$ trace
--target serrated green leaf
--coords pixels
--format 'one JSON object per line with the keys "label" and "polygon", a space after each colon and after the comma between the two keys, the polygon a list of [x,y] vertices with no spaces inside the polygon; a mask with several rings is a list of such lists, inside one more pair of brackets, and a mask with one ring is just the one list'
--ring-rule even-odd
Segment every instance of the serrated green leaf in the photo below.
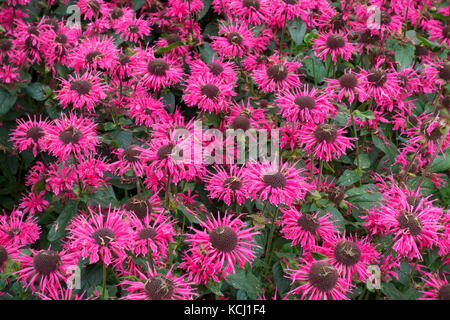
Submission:
{"label": "serrated green leaf", "polygon": [[288,21],[287,24],[288,29],[291,36],[296,45],[298,45],[302,44],[306,31],[306,25],[303,21],[295,20],[293,21]]}

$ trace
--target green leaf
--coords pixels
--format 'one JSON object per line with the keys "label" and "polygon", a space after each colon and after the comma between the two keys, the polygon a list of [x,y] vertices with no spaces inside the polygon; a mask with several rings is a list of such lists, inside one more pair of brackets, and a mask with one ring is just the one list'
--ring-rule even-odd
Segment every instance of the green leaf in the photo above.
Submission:
{"label": "green leaf", "polygon": [[207,287],[213,293],[218,296],[224,296],[224,295],[221,290],[222,284],[222,282],[214,282],[211,280],[210,280]]}
{"label": "green leaf", "polygon": [[169,112],[169,113],[173,113],[175,109],[175,98],[174,94],[171,91],[167,91],[162,94],[164,104],[167,108]]}
{"label": "green leaf", "polygon": [[64,209],[59,215],[57,219],[52,227],[49,232],[47,238],[51,243],[58,240],[64,236],[66,232],[66,227],[72,218],[78,211],[77,207],[78,203],[77,201],[71,199],[68,200]]}
{"label": "green leaf", "polygon": [[[365,154],[360,154],[359,157],[360,165],[362,169],[369,168],[370,168],[371,164],[370,158],[368,154],[364,153]],[[357,165],[357,160],[355,157],[354,162],[354,164]]]}
{"label": "green leaf", "polygon": [[316,57],[312,56],[308,57],[308,58],[304,59],[303,63],[307,71],[307,74],[317,81],[317,83],[320,83],[325,78],[327,70],[326,69],[323,63],[319,61]]}
{"label": "green leaf", "polygon": [[197,21],[201,20],[206,14],[208,12],[212,2],[212,0],[205,0],[204,2],[203,0],[204,7],[202,11],[198,14]]}
{"label": "green leaf", "polygon": [[125,148],[131,145],[132,141],[133,133],[130,131],[114,131],[113,134],[113,139],[118,142],[117,143],[119,148]]}
{"label": "green leaf", "polygon": [[387,282],[389,283],[382,283],[381,286],[381,290],[386,296],[392,300],[402,300],[402,293],[396,288],[392,282]]}
{"label": "green leaf", "polygon": [[315,260],[323,260],[329,258],[329,257],[325,255],[318,252],[311,252],[311,254]]}
{"label": "green leaf", "polygon": [[382,141],[379,137],[373,134],[372,135],[372,140],[376,147],[383,152],[388,156],[390,160],[394,161],[398,153],[397,147],[390,142],[388,140],[387,143]]}
{"label": "green leaf", "polygon": [[436,172],[442,172],[446,171],[450,169],[450,149],[446,149],[445,156],[443,155],[440,156],[434,159],[434,160],[430,167],[429,172],[435,173]]}
{"label": "green leaf", "polygon": [[250,299],[257,299],[258,295],[263,293],[263,290],[261,282],[256,276],[249,272],[243,269],[238,269],[235,274],[229,275],[226,281],[232,286],[237,289],[245,292]]}
{"label": "green leaf", "polygon": [[360,180],[361,179],[361,175],[359,175],[353,170],[345,170],[343,174],[339,178],[337,182],[338,185],[343,186],[348,186]]}
{"label": "green leaf", "polygon": [[80,281],[81,279],[81,290],[82,292],[86,290],[86,294],[87,296],[92,295],[93,291],[94,291],[95,287],[101,284],[103,279],[103,269],[102,264],[92,264],[94,265],[89,265],[85,267],[81,268]]}
{"label": "green leaf", "polygon": [[143,6],[146,1],[147,0],[132,0],[132,9],[135,11],[139,9]]}
{"label": "green leaf", "polygon": [[280,261],[278,261],[273,265],[272,270],[273,278],[278,292],[280,295],[284,295],[290,288],[290,280],[288,279],[284,276],[284,272],[282,267]]}
{"label": "green leaf", "polygon": [[27,93],[34,99],[38,101],[42,101],[46,100],[46,96],[45,96],[42,84],[35,82],[26,88]]}
{"label": "green leaf", "polygon": [[375,119],[374,113],[370,110],[367,110],[362,112],[358,110],[356,110],[352,113],[356,116],[361,120],[368,120]]}
{"label": "green leaf", "polygon": [[13,106],[15,103],[17,99],[17,97],[16,95],[12,95],[5,91],[1,89],[0,90],[0,115],[6,114]]}
{"label": "green leaf", "polygon": [[159,48],[155,53],[155,56],[159,56],[163,54],[164,53],[170,52],[173,49],[179,46],[181,46],[187,44],[187,41],[180,41],[169,44],[168,46]]}
{"label": "green leaf", "polygon": [[206,63],[211,63],[212,61],[212,59],[215,54],[210,44],[205,42],[200,48],[200,52]]}
{"label": "green leaf", "polygon": [[94,194],[83,194],[83,196],[85,196],[82,200],[89,204],[93,206],[96,206],[101,205],[102,207],[117,206],[118,202],[115,195],[114,190],[111,185],[108,186],[99,188]]}
{"label": "green leaf", "polygon": [[292,38],[296,45],[298,45],[302,44],[306,31],[306,25],[303,21],[295,20],[293,21],[288,21],[287,25],[288,27],[289,32]]}
{"label": "green leaf", "polygon": [[324,215],[328,212],[331,216],[333,221],[333,223],[336,227],[342,231],[345,229],[345,222],[344,218],[339,210],[331,205],[329,205],[325,208],[321,208],[320,211],[319,216],[323,216]]}

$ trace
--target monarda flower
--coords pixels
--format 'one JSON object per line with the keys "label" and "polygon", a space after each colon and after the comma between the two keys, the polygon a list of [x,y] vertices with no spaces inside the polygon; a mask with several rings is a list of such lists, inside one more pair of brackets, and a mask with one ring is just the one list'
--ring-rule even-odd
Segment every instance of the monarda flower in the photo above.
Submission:
{"label": "monarda flower", "polygon": [[19,207],[22,208],[23,212],[26,213],[35,214],[35,213],[44,211],[49,206],[49,202],[44,198],[45,192],[46,191],[42,191],[38,194],[37,194],[33,192],[29,192],[28,195],[24,195],[21,200]]}
{"label": "monarda flower", "polygon": [[69,116],[62,114],[61,118],[54,120],[54,126],[50,128],[47,138],[48,140],[48,150],[54,155],[63,161],[70,157],[77,156],[81,158],[84,154],[88,156],[89,152],[96,153],[95,149],[98,144],[98,139],[96,135],[96,125],[92,120],[70,113]]}
{"label": "monarda flower", "polygon": [[147,150],[140,146],[132,144],[125,148],[118,148],[117,153],[119,160],[111,164],[112,168],[115,168],[117,173],[120,175],[124,175],[127,171],[127,170],[131,169],[137,177],[142,177],[144,172],[145,167],[145,163],[147,159]]}
{"label": "monarda flower", "polygon": [[164,89],[173,85],[180,81],[183,74],[181,67],[176,62],[171,60],[168,56],[163,56],[159,58],[155,57],[153,49],[146,49],[137,53],[140,62],[136,69],[137,74],[141,76],[141,82],[147,87],[156,90]]}
{"label": "monarda flower", "polygon": [[323,123],[325,124],[305,124],[300,130],[300,134],[299,138],[302,144],[304,144],[306,150],[309,154],[314,153],[315,157],[328,162],[334,159],[338,159],[342,154],[346,154],[346,149],[352,149],[354,145],[350,142],[355,139],[353,138],[344,137],[345,129],[339,129],[334,125]]}
{"label": "monarda flower", "polygon": [[105,211],[99,206],[95,208],[89,207],[89,216],[83,213],[75,217],[70,223],[68,227],[69,232],[67,246],[71,251],[76,253],[84,259],[88,258],[90,264],[100,261],[109,266],[113,262],[120,262],[124,260],[127,255],[125,251],[129,246],[133,238],[132,231],[129,220],[126,220],[127,215],[126,211],[112,208],[106,208]]}
{"label": "monarda flower", "polygon": [[149,36],[151,29],[148,22],[141,17],[139,18],[127,19],[125,18],[120,20],[115,29],[121,35],[119,36],[127,41],[136,43],[140,40],[143,40],[144,36]]}
{"label": "monarda flower", "polygon": [[19,248],[20,250],[20,246],[13,245],[9,243],[1,241],[0,242],[0,272],[4,272],[6,264],[7,264],[8,260],[14,260],[14,261],[18,260],[20,253]]}
{"label": "monarda flower", "polygon": [[254,37],[250,30],[248,29],[247,24],[234,22],[228,26],[223,23],[220,25],[219,34],[223,36],[211,36],[212,41],[211,46],[215,52],[217,52],[219,56],[227,58],[238,57],[242,57],[246,54],[250,53],[254,46]]}
{"label": "monarda flower", "polygon": [[207,111],[211,113],[215,113],[227,111],[230,103],[231,97],[237,95],[233,90],[233,85],[225,82],[209,75],[206,75],[201,77],[190,77],[185,88],[183,98],[188,106],[197,106],[202,110]]}
{"label": "monarda flower", "polygon": [[46,137],[51,126],[51,125],[47,119],[43,120],[40,116],[38,121],[34,115],[33,121],[28,114],[28,120],[21,119],[17,119],[18,126],[13,132],[10,139],[14,142],[14,146],[21,152],[31,147],[32,147],[33,156],[36,157],[37,156],[38,148],[42,151],[47,149],[46,141]]}
{"label": "monarda flower", "polygon": [[292,246],[301,245],[303,249],[307,250],[317,245],[318,241],[330,238],[337,232],[331,220],[331,215],[328,213],[319,217],[319,213],[302,213],[294,207],[289,208],[281,208],[282,215],[280,219],[281,231],[284,238],[292,241]]}
{"label": "monarda flower", "polygon": [[419,291],[423,293],[421,300],[450,300],[450,284],[445,276],[441,279],[439,275],[434,273],[424,273],[423,277],[424,285],[422,290]]}
{"label": "monarda flower", "polygon": [[93,37],[85,40],[81,43],[71,52],[70,65],[78,72],[82,69],[93,72],[105,70],[108,70],[115,65],[115,61],[117,60],[118,52],[117,48],[111,38],[105,37],[101,38]]}
{"label": "monarda flower", "polygon": [[160,272],[150,267],[147,262],[147,273],[145,274],[138,270],[138,277],[139,281],[134,281],[124,280],[121,284],[123,288],[128,294],[121,299],[132,300],[190,300],[198,296],[193,287],[194,283],[187,282],[184,275],[178,277],[172,274],[172,268],[166,273]]}
{"label": "monarda flower", "polygon": [[361,87],[362,81],[360,75],[351,71],[347,71],[338,79],[327,79],[327,90],[337,101],[342,102],[347,98],[350,105],[355,101],[357,95],[359,98],[361,102],[366,95],[362,85]]}
{"label": "monarda flower", "polygon": [[240,205],[240,204],[244,203],[248,187],[245,177],[245,167],[239,167],[235,165],[230,165],[229,168],[218,166],[215,167],[215,173],[210,173],[204,178],[206,186],[206,188],[209,192],[211,199],[217,198],[222,200],[229,206],[233,201]]}
{"label": "monarda flower", "polygon": [[152,257],[153,261],[156,263],[163,261],[164,262],[167,257],[169,244],[174,242],[175,231],[173,226],[174,222],[169,220],[170,219],[162,214],[153,214],[151,215],[145,215],[142,219],[136,216],[131,218],[130,222],[133,229],[133,240],[134,240],[130,246],[131,251],[137,255],[135,256],[143,256],[146,258]]}
{"label": "monarda flower", "polygon": [[273,55],[267,59],[270,61],[264,69],[253,70],[252,77],[261,91],[265,93],[271,93],[277,91],[289,90],[291,88],[300,86],[300,79],[297,73],[298,69],[301,65],[301,63],[293,61],[286,61],[282,60],[277,55]]}
{"label": "monarda flower", "polygon": [[346,61],[350,60],[352,55],[354,51],[354,45],[348,42],[345,34],[339,33],[330,32],[326,34],[320,34],[314,43],[314,49],[316,54],[321,60],[326,61],[327,56],[331,56],[331,59],[336,65],[338,57]]}
{"label": "monarda flower", "polygon": [[385,233],[391,233],[394,237],[394,243],[392,248],[400,255],[411,259],[415,258],[422,259],[420,251],[426,248],[430,248],[438,245],[439,241],[438,232],[439,225],[438,220],[441,213],[442,209],[435,207],[424,207],[421,205],[410,204],[405,194],[399,194],[394,204],[388,203],[382,206],[380,210],[380,214],[378,223],[383,227]]}
{"label": "monarda flower", "polygon": [[291,205],[295,199],[303,199],[305,196],[307,191],[310,187],[302,175],[302,170],[294,168],[295,166],[287,162],[278,164],[265,161],[263,162],[254,162],[248,163],[245,178],[248,184],[248,195],[252,198],[259,201],[267,201],[276,206],[282,204]]}
{"label": "monarda flower", "polygon": [[16,272],[18,280],[23,282],[24,286],[26,289],[30,288],[33,293],[36,292],[35,283],[38,283],[38,291],[43,292],[48,292],[62,288],[61,282],[66,283],[69,276],[67,272],[70,267],[76,266],[78,261],[73,253],[70,253],[65,250],[58,252],[50,248],[47,250],[43,250],[39,251],[35,250],[31,250],[31,256],[22,253],[18,259],[21,269]]}
{"label": "monarda flower", "polygon": [[39,239],[40,231],[40,227],[37,223],[37,217],[29,215],[25,218],[25,214],[22,212],[17,210],[13,210],[9,216],[3,214],[0,218],[0,243],[10,244],[17,247],[34,244],[37,239]]}
{"label": "monarda flower", "polygon": [[379,254],[366,238],[359,240],[354,236],[347,237],[336,234],[334,236],[326,239],[321,247],[316,247],[316,251],[329,257],[330,264],[334,266],[340,275],[345,278],[350,282],[354,274],[358,274],[358,279],[363,282],[366,281],[370,274],[367,269],[369,265],[377,261]]}
{"label": "monarda flower", "polygon": [[230,8],[233,15],[241,21],[244,21],[250,24],[255,25],[259,25],[265,23],[268,17],[269,10],[269,3],[265,0],[232,0],[230,3]]}
{"label": "monarda flower", "polygon": [[222,218],[219,214],[217,219],[213,216],[208,217],[206,221],[201,223],[202,230],[193,229],[194,234],[187,234],[187,241],[190,245],[189,253],[194,261],[198,260],[202,262],[206,268],[210,267],[217,272],[222,270],[225,274],[234,273],[236,263],[240,269],[248,262],[251,263],[254,258],[253,248],[260,247],[254,243],[253,236],[259,232],[253,232],[255,227],[247,228],[245,223],[241,220],[239,216],[233,218],[231,214],[226,213]]}
{"label": "monarda flower", "polygon": [[321,94],[316,88],[311,88],[310,90],[307,84],[303,90],[296,88],[292,90],[278,93],[277,98],[275,101],[279,106],[281,115],[289,122],[306,122],[323,123],[329,116],[335,114],[335,109],[330,103],[330,97],[325,94]]}
{"label": "monarda flower", "polygon": [[217,59],[217,60],[213,58],[211,63],[206,63],[201,60],[193,60],[190,66],[191,70],[191,76],[197,78],[207,76],[209,76],[223,82],[228,83],[235,84],[237,77],[237,69],[234,63],[230,61],[224,61],[221,59]]}
{"label": "monarda flower", "polygon": [[106,97],[107,85],[103,83],[98,74],[90,74],[86,72],[82,75],[75,74],[75,76],[69,75],[69,80],[60,79],[62,87],[58,92],[58,97],[61,104],[65,108],[71,107],[75,109],[81,109],[86,108],[89,112],[93,112],[96,104],[97,104]]}
{"label": "monarda flower", "polygon": [[311,258],[307,259],[301,258],[298,270],[292,269],[287,269],[288,277],[292,280],[292,284],[299,280],[302,283],[287,294],[289,295],[296,294],[301,295],[301,299],[316,300],[326,300],[330,299],[335,300],[349,300],[346,296],[349,288],[349,282],[339,274],[338,270],[334,267],[328,259],[317,261]]}

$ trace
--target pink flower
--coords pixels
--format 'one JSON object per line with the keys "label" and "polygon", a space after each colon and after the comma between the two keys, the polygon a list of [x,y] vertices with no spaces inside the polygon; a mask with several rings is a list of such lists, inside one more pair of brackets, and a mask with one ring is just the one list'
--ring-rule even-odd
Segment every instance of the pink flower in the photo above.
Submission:
{"label": "pink flower", "polygon": [[235,165],[230,165],[228,169],[220,166],[215,166],[216,173],[210,173],[205,179],[206,188],[209,192],[211,199],[218,198],[224,201],[229,206],[233,201],[240,205],[240,204],[244,203],[248,187],[248,183],[245,178],[245,167],[240,168]]}
{"label": "pink flower", "polygon": [[325,61],[328,55],[330,56],[335,65],[338,57],[346,61],[350,60],[353,52],[354,52],[354,48],[353,44],[348,42],[345,34],[339,32],[337,33],[333,32],[329,32],[325,34],[319,34],[318,38],[314,41],[314,48],[316,55],[320,57],[321,60]]}
{"label": "pink flower", "polygon": [[250,30],[248,29],[247,24],[241,24],[237,22],[233,22],[228,26],[223,23],[220,26],[219,33],[223,36],[213,36],[210,38],[214,41],[210,44],[214,51],[218,53],[222,57],[242,57],[253,49],[254,45],[254,37]]}
{"label": "pink flower", "polygon": [[37,120],[35,115],[33,121],[28,114],[28,120],[19,119],[17,120],[18,126],[11,135],[11,139],[14,143],[15,147],[21,152],[33,146],[33,154],[36,158],[38,146],[40,150],[47,150],[46,137],[51,126],[46,118],[44,121],[41,117]]}
{"label": "pink flower", "polygon": [[133,238],[129,221],[124,219],[127,215],[125,211],[118,209],[110,208],[106,208],[104,213],[102,208],[99,206],[94,209],[89,206],[89,216],[84,214],[75,216],[68,227],[69,232],[67,246],[70,250],[80,256],[84,259],[89,258],[89,263],[95,263],[101,261],[106,265],[110,265],[112,262],[123,261],[127,256],[125,251],[128,247]]}
{"label": "pink flower", "polygon": [[25,219],[25,216],[22,212],[17,210],[13,210],[9,216],[4,215],[0,216],[0,242],[3,243],[10,244],[14,246],[23,246],[33,244],[39,238],[40,232],[40,227],[37,223],[37,218],[33,216],[29,215]]}
{"label": "pink flower", "polygon": [[44,199],[45,191],[42,191],[38,194],[33,193],[35,192],[30,192],[22,198],[22,200],[19,206],[21,208],[23,208],[24,213],[28,213],[33,214],[37,212],[41,212],[45,210],[48,207],[49,203],[48,201]]}

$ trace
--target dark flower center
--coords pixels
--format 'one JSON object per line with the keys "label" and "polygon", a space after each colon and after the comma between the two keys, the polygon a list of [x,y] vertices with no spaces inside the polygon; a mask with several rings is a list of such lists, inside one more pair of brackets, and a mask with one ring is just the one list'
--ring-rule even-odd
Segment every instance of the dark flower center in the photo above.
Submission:
{"label": "dark flower center", "polygon": [[302,229],[311,233],[315,233],[318,228],[320,225],[317,219],[310,214],[304,213],[303,212],[299,218],[298,217],[297,223]]}
{"label": "dark flower center", "polygon": [[230,176],[232,177],[228,177],[223,183],[223,186],[224,188],[228,188],[234,191],[241,189],[242,185],[242,183],[241,179],[235,176]]}
{"label": "dark flower center", "polygon": [[181,39],[179,35],[175,33],[170,33],[172,34],[169,34],[166,38],[167,43],[170,44],[174,43],[182,41],[181,40]]}
{"label": "dark flower center", "polygon": [[173,295],[174,289],[175,289],[175,285],[172,280],[163,275],[155,275],[147,280],[144,285],[144,289],[148,296],[152,300],[166,300],[170,299]]}
{"label": "dark flower center", "polygon": [[238,236],[236,232],[232,228],[228,226],[216,226],[209,234],[209,238],[212,246],[216,249],[222,252],[229,252],[233,251],[236,247],[238,243]]}
{"label": "dark flower center", "polygon": [[71,143],[73,144],[77,144],[82,137],[83,135],[81,131],[71,126],[68,127],[68,128],[64,130],[59,134],[59,138],[63,143],[67,145]]}
{"label": "dark flower center", "polygon": [[243,0],[242,3],[243,7],[249,8],[253,7],[254,9],[259,10],[260,8],[260,2],[257,0]]}
{"label": "dark flower center", "polygon": [[62,44],[66,44],[68,39],[66,35],[64,34],[57,34],[54,39],[55,42]]}
{"label": "dark flower center", "polygon": [[175,146],[171,143],[164,145],[159,148],[157,152],[157,156],[159,160],[162,160],[169,157],[172,153],[173,147]]}
{"label": "dark flower center", "polygon": [[422,224],[420,220],[415,214],[410,212],[407,212],[402,214],[397,217],[397,220],[399,224],[399,227],[409,232],[412,236],[416,236],[421,234],[422,232]]}
{"label": "dark flower center", "polygon": [[332,290],[335,286],[338,280],[338,275],[336,269],[332,265],[327,262],[317,262],[310,266],[308,275],[308,279],[311,285],[320,291],[325,292]]}
{"label": "dark flower center", "polygon": [[4,247],[0,245],[0,269],[8,259],[8,253],[6,249],[5,247],[4,249]]}
{"label": "dark flower center", "polygon": [[416,56],[424,56],[428,55],[428,51],[429,51],[427,47],[422,45],[416,45],[415,48],[415,52]]}
{"label": "dark flower center", "polygon": [[235,32],[232,32],[228,34],[227,39],[228,42],[233,45],[237,45],[238,46],[242,44],[243,40],[243,38],[239,33]]}
{"label": "dark flower center", "polygon": [[283,189],[286,185],[287,182],[285,176],[280,172],[278,172],[274,174],[267,174],[263,176],[263,182],[267,185],[265,186],[270,186],[274,188],[278,188]]}
{"label": "dark flower center", "polygon": [[90,0],[92,1],[88,1],[87,4],[94,12],[98,12],[100,10],[100,6],[99,2],[98,2],[95,0]]}
{"label": "dark flower center", "polygon": [[269,105],[269,101],[265,99],[261,99],[259,102],[259,106],[262,108],[267,108]]}
{"label": "dark flower center", "polygon": [[446,62],[441,65],[439,73],[440,78],[441,78],[447,81],[450,81],[450,63],[448,62]]}
{"label": "dark flower center", "polygon": [[246,131],[250,128],[251,124],[248,117],[243,115],[241,115],[236,117],[235,117],[232,122],[231,127],[236,130],[239,129],[243,129],[241,130]]}
{"label": "dark flower center", "polygon": [[306,109],[310,110],[314,108],[316,104],[315,99],[309,96],[300,96],[294,99],[294,103],[300,107],[300,110]]}
{"label": "dark flower center", "polygon": [[118,19],[124,15],[123,10],[121,8],[117,7],[115,8],[111,11],[111,15],[110,15],[113,20],[114,20]]}
{"label": "dark flower center", "polygon": [[142,220],[146,216],[152,212],[152,206],[150,202],[141,199],[133,198],[129,200],[128,200],[125,206],[125,208],[129,211],[130,211],[134,212],[137,217]]}
{"label": "dark flower center", "polygon": [[224,70],[224,69],[220,64],[216,63],[211,63],[207,65],[211,73],[216,76],[220,75]]}
{"label": "dark flower center", "polygon": [[336,31],[343,29],[345,26],[345,22],[341,13],[336,13],[330,20],[330,25],[331,25],[333,30]]}
{"label": "dark flower center", "polygon": [[10,39],[0,39],[0,50],[4,52],[5,52],[9,51],[12,47],[13,43]]}
{"label": "dark flower center", "polygon": [[450,37],[450,27],[449,25],[445,25],[442,29],[442,36],[445,38],[449,39]]}
{"label": "dark flower center", "polygon": [[99,246],[106,246],[112,241],[116,239],[116,235],[114,231],[109,228],[100,228],[95,231],[91,236]]}
{"label": "dark flower center", "polygon": [[442,286],[439,290],[438,296],[439,298],[439,300],[450,300],[450,284],[448,283],[447,283],[443,285]]}
{"label": "dark flower center", "polygon": [[317,126],[314,132],[314,135],[318,143],[325,141],[330,144],[331,143],[332,143],[336,140],[338,136],[338,132],[336,128],[332,125],[328,124],[323,124]]}
{"label": "dark flower center", "polygon": [[85,60],[89,63],[92,64],[96,59],[101,57],[102,56],[102,52],[95,50],[90,52],[85,56]]}
{"label": "dark flower center", "polygon": [[132,24],[128,27],[128,31],[131,33],[138,33],[139,31],[139,29],[137,25]]}
{"label": "dark flower center", "polygon": [[335,49],[343,48],[345,45],[345,40],[342,36],[335,34],[333,34],[328,37],[326,41],[327,47],[334,50]]}
{"label": "dark flower center", "polygon": [[25,47],[28,49],[32,50],[36,50],[36,45],[32,42],[34,42],[34,39],[30,36],[26,38],[25,43]]}
{"label": "dark flower center", "polygon": [[150,61],[149,60],[148,66],[147,68],[150,74],[157,76],[165,76],[167,71],[169,70],[169,64],[164,60],[160,58],[156,58]]}
{"label": "dark flower center", "polygon": [[119,57],[118,62],[119,60],[120,65],[123,66],[129,63],[130,61],[130,56],[129,56],[125,54],[120,54]]}
{"label": "dark flower center", "polygon": [[288,71],[284,65],[278,64],[274,64],[267,69],[267,73],[268,77],[278,82],[282,81],[286,79],[288,75]]}
{"label": "dark flower center", "polygon": [[421,131],[425,136],[426,138],[430,140],[435,141],[439,140],[442,135],[441,131],[441,126],[439,125],[434,128],[429,134],[428,129],[428,127],[435,121],[432,119],[426,119],[421,125]]}
{"label": "dark flower center", "polygon": [[390,24],[391,20],[392,22],[392,18],[391,16],[388,12],[382,11],[380,15],[380,22],[382,25],[386,25]]}
{"label": "dark flower center", "polygon": [[351,241],[342,240],[335,246],[334,251],[334,256],[337,262],[347,266],[352,266],[359,262],[361,257],[361,250],[358,245]]}
{"label": "dark flower center", "polygon": [[139,157],[142,152],[138,149],[136,145],[131,145],[124,149],[124,150],[122,154],[122,159],[128,162],[133,163],[137,162],[140,160]]}
{"label": "dark flower center", "polygon": [[383,86],[386,82],[387,80],[387,76],[385,71],[381,69],[377,68],[376,69],[372,69],[370,73],[367,77],[368,81],[374,85],[374,86],[379,87]]}
{"label": "dark flower center", "polygon": [[45,136],[45,131],[41,127],[33,126],[26,131],[26,136],[27,138],[31,138],[35,143],[38,143],[38,140],[44,136]]}
{"label": "dark flower center", "polygon": [[361,33],[358,41],[360,42],[360,43],[368,45],[369,44],[374,44],[379,40],[379,36],[375,34],[372,34],[370,30],[365,30],[362,34]]}
{"label": "dark flower center", "polygon": [[414,208],[414,209],[417,208],[421,200],[421,198],[417,196],[408,196],[406,199],[408,204]]}
{"label": "dark flower center", "polygon": [[217,86],[210,84],[206,84],[201,86],[201,91],[202,95],[207,97],[212,100],[213,100],[219,96],[220,90]]}
{"label": "dark flower center", "polygon": [[283,2],[289,5],[294,5],[298,3],[298,0],[282,0]]}
{"label": "dark flower center", "polygon": [[27,29],[27,31],[30,35],[31,34],[38,36],[40,33],[37,27],[33,26],[29,26]]}
{"label": "dark flower center", "polygon": [[344,192],[345,188],[346,187],[332,187],[334,188],[330,188],[327,193],[329,200],[338,205],[339,204],[341,203],[344,198],[345,194]]}
{"label": "dark flower center", "polygon": [[13,237],[17,235],[21,234],[22,230],[21,232],[21,229],[17,228],[12,228],[8,230],[7,233],[10,237]]}
{"label": "dark flower center", "polygon": [[349,73],[345,73],[347,74],[342,75],[339,79],[340,86],[347,89],[352,89],[356,87],[358,83],[358,81],[356,75]]}
{"label": "dark flower center", "polygon": [[142,240],[150,239],[154,239],[157,234],[156,230],[153,228],[149,227],[147,228],[141,229],[139,233],[139,238]]}
{"label": "dark flower center", "polygon": [[407,117],[407,118],[410,123],[414,126],[417,126],[419,122],[419,121],[415,115],[412,114]]}
{"label": "dark flower center", "polygon": [[76,80],[70,83],[70,90],[76,91],[79,95],[85,95],[89,94],[92,88],[90,81],[86,80]]}
{"label": "dark flower center", "polygon": [[51,250],[47,250],[39,253],[33,258],[33,265],[35,270],[40,274],[46,276],[56,271],[58,267],[61,263],[61,259],[59,254],[55,251]]}
{"label": "dark flower center", "polygon": [[262,54],[260,55],[256,58],[256,61],[258,65],[264,63],[268,61],[268,57],[265,55]]}

